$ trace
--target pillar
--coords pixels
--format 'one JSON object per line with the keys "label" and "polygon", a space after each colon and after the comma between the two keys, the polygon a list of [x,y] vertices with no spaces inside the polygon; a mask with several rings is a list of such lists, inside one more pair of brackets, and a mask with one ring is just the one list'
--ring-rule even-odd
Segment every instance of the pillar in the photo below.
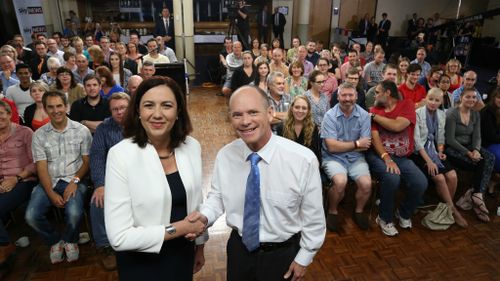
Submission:
{"label": "pillar", "polygon": [[309,38],[309,29],[310,7],[310,1],[308,0],[299,0],[299,11],[297,29],[297,34],[301,40],[301,42],[306,42]]}
{"label": "pillar", "polygon": [[193,4],[193,0],[173,0],[174,24],[174,28],[176,51],[177,58],[181,61],[184,57],[188,60],[187,67],[187,74],[195,74],[195,70],[194,67],[195,63],[194,46],[194,35]]}

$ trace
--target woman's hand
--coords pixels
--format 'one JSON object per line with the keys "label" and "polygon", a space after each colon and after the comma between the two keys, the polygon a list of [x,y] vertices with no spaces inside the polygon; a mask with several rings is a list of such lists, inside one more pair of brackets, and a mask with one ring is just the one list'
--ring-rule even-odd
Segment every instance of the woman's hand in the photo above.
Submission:
{"label": "woman's hand", "polygon": [[204,245],[197,245],[196,248],[195,253],[195,257],[193,269],[193,274],[194,274],[200,271],[204,265],[205,264],[204,251]]}
{"label": "woman's hand", "polygon": [[477,162],[481,160],[482,158],[482,157],[479,151],[475,150],[473,150],[472,153],[473,161]]}
{"label": "woman's hand", "polygon": [[438,155],[439,159],[444,161],[445,160],[447,159],[446,153],[445,155],[443,152],[439,152]]}
{"label": "woman's hand", "polygon": [[426,162],[427,169],[428,173],[430,176],[434,176],[438,174],[438,168],[436,164],[434,162],[430,161],[428,162]]}

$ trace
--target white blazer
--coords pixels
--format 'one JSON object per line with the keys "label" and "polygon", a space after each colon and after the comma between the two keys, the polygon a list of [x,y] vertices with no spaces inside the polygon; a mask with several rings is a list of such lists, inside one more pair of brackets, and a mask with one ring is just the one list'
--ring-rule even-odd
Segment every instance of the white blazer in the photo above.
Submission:
{"label": "white blazer", "polygon": [[[107,158],[105,185],[105,224],[108,238],[111,245],[116,251],[133,251],[155,253],[159,253],[164,241],[165,227],[170,224],[171,206],[171,192],[161,163],[158,155],[152,144],[147,144],[145,148],[141,148],[130,139],[124,139],[110,149]],[[200,144],[193,138],[188,136],[185,142],[175,149],[176,164],[186,191],[187,205],[187,213],[197,210],[202,202],[202,175],[201,152]],[[205,234],[197,238],[196,244],[202,244],[208,240],[208,235],[206,231]]]}

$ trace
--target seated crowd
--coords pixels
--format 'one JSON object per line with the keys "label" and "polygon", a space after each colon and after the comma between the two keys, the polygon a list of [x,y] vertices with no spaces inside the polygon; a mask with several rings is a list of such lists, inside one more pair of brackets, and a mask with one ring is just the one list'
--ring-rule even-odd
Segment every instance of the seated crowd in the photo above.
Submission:
{"label": "seated crowd", "polygon": [[[314,40],[302,45],[299,38],[293,38],[293,47],[287,51],[281,48],[279,40],[270,46],[252,40],[253,49],[244,51],[241,44],[226,37],[219,61],[226,70],[221,94],[228,97],[241,86],[252,85],[265,91],[274,110],[272,128],[274,133],[293,140],[311,149],[320,161],[322,170],[331,183],[327,193],[327,226],[330,231],[340,232],[339,204],[345,195],[350,178],[356,186],[353,220],[363,231],[369,228],[368,217],[364,210],[373,190],[373,179],[379,180],[379,211],[376,221],[385,235],[392,236],[399,234],[393,220],[398,219],[400,228],[411,228],[413,215],[430,183],[434,185],[441,200],[446,203],[458,225],[466,228],[468,224],[454,203],[458,179],[456,168],[473,172],[472,192],[468,200],[479,220],[489,222],[489,212],[484,203],[484,194],[493,194],[500,167],[500,87],[493,88],[486,103],[475,87],[477,74],[469,70],[461,77],[459,61],[451,59],[444,68],[431,66],[425,61],[426,49],[418,48],[415,62],[401,57],[397,64],[385,63],[385,53],[381,45],[366,44],[375,51],[368,56],[356,42],[346,53],[335,43],[330,50],[318,49]],[[0,218],[27,202],[25,220],[50,247],[50,262],[73,261],[79,259],[78,230],[86,205],[90,200],[90,216],[93,236],[106,270],[115,268],[114,255],[107,237],[104,221],[104,198],[106,159],[109,149],[123,139],[122,122],[130,100],[141,81],[155,75],[155,63],[172,62],[175,58],[160,37],[148,40],[146,46],[139,44],[139,34],[131,31],[129,43],[111,41],[102,35],[96,45],[93,38],[65,37],[66,45],[40,34],[32,45],[34,50],[21,56],[15,50],[23,47],[22,36],[16,35],[12,41],[14,49],[0,54],[3,95],[0,100]],[[3,223],[0,219],[0,264],[6,261],[15,250]],[[64,208],[65,228],[60,234],[47,218],[50,207]],[[396,206],[396,195],[401,188],[406,197]]]}

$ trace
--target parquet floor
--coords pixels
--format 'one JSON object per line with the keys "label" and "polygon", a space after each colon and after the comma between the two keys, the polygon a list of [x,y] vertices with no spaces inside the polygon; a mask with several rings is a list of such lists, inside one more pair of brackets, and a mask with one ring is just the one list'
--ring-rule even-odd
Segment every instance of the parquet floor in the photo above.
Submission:
{"label": "parquet floor", "polygon": [[[401,231],[397,238],[386,238],[379,230],[374,221],[376,209],[373,212],[370,231],[362,232],[354,224],[349,215],[352,211],[352,199],[346,198],[342,212],[344,220],[343,231],[340,235],[328,233],[324,244],[312,265],[308,269],[305,281],[347,280],[452,280],[477,281],[500,280],[500,217],[492,216],[493,220],[490,224],[479,223],[470,211],[464,213],[471,226],[466,230],[453,225],[448,231],[433,232],[425,229],[418,223],[424,214],[419,212],[414,220],[414,228],[410,231]],[[118,280],[117,272],[105,272],[98,263],[98,257],[92,244],[80,245],[81,257],[79,261],[72,264],[64,263],[57,265],[51,265],[48,259],[48,248],[42,244],[39,238],[22,222],[22,213],[8,229],[14,239],[24,235],[29,235],[32,245],[27,248],[19,248],[16,259],[11,262],[12,272],[2,279],[9,281],[19,281],[24,280],[41,281],[50,280],[91,281]],[[208,190],[215,156],[218,150],[233,139],[234,135],[227,120],[227,109],[225,99],[215,96],[216,90],[192,89],[189,102],[190,111],[194,126],[193,136],[201,142],[203,150],[204,192]],[[229,232],[222,217],[210,230],[211,237],[205,248],[206,263],[202,271],[195,275],[195,281],[224,281],[226,260],[225,247]],[[491,211],[496,211],[497,199],[488,199],[487,203]],[[352,192],[346,196],[353,197]]]}

